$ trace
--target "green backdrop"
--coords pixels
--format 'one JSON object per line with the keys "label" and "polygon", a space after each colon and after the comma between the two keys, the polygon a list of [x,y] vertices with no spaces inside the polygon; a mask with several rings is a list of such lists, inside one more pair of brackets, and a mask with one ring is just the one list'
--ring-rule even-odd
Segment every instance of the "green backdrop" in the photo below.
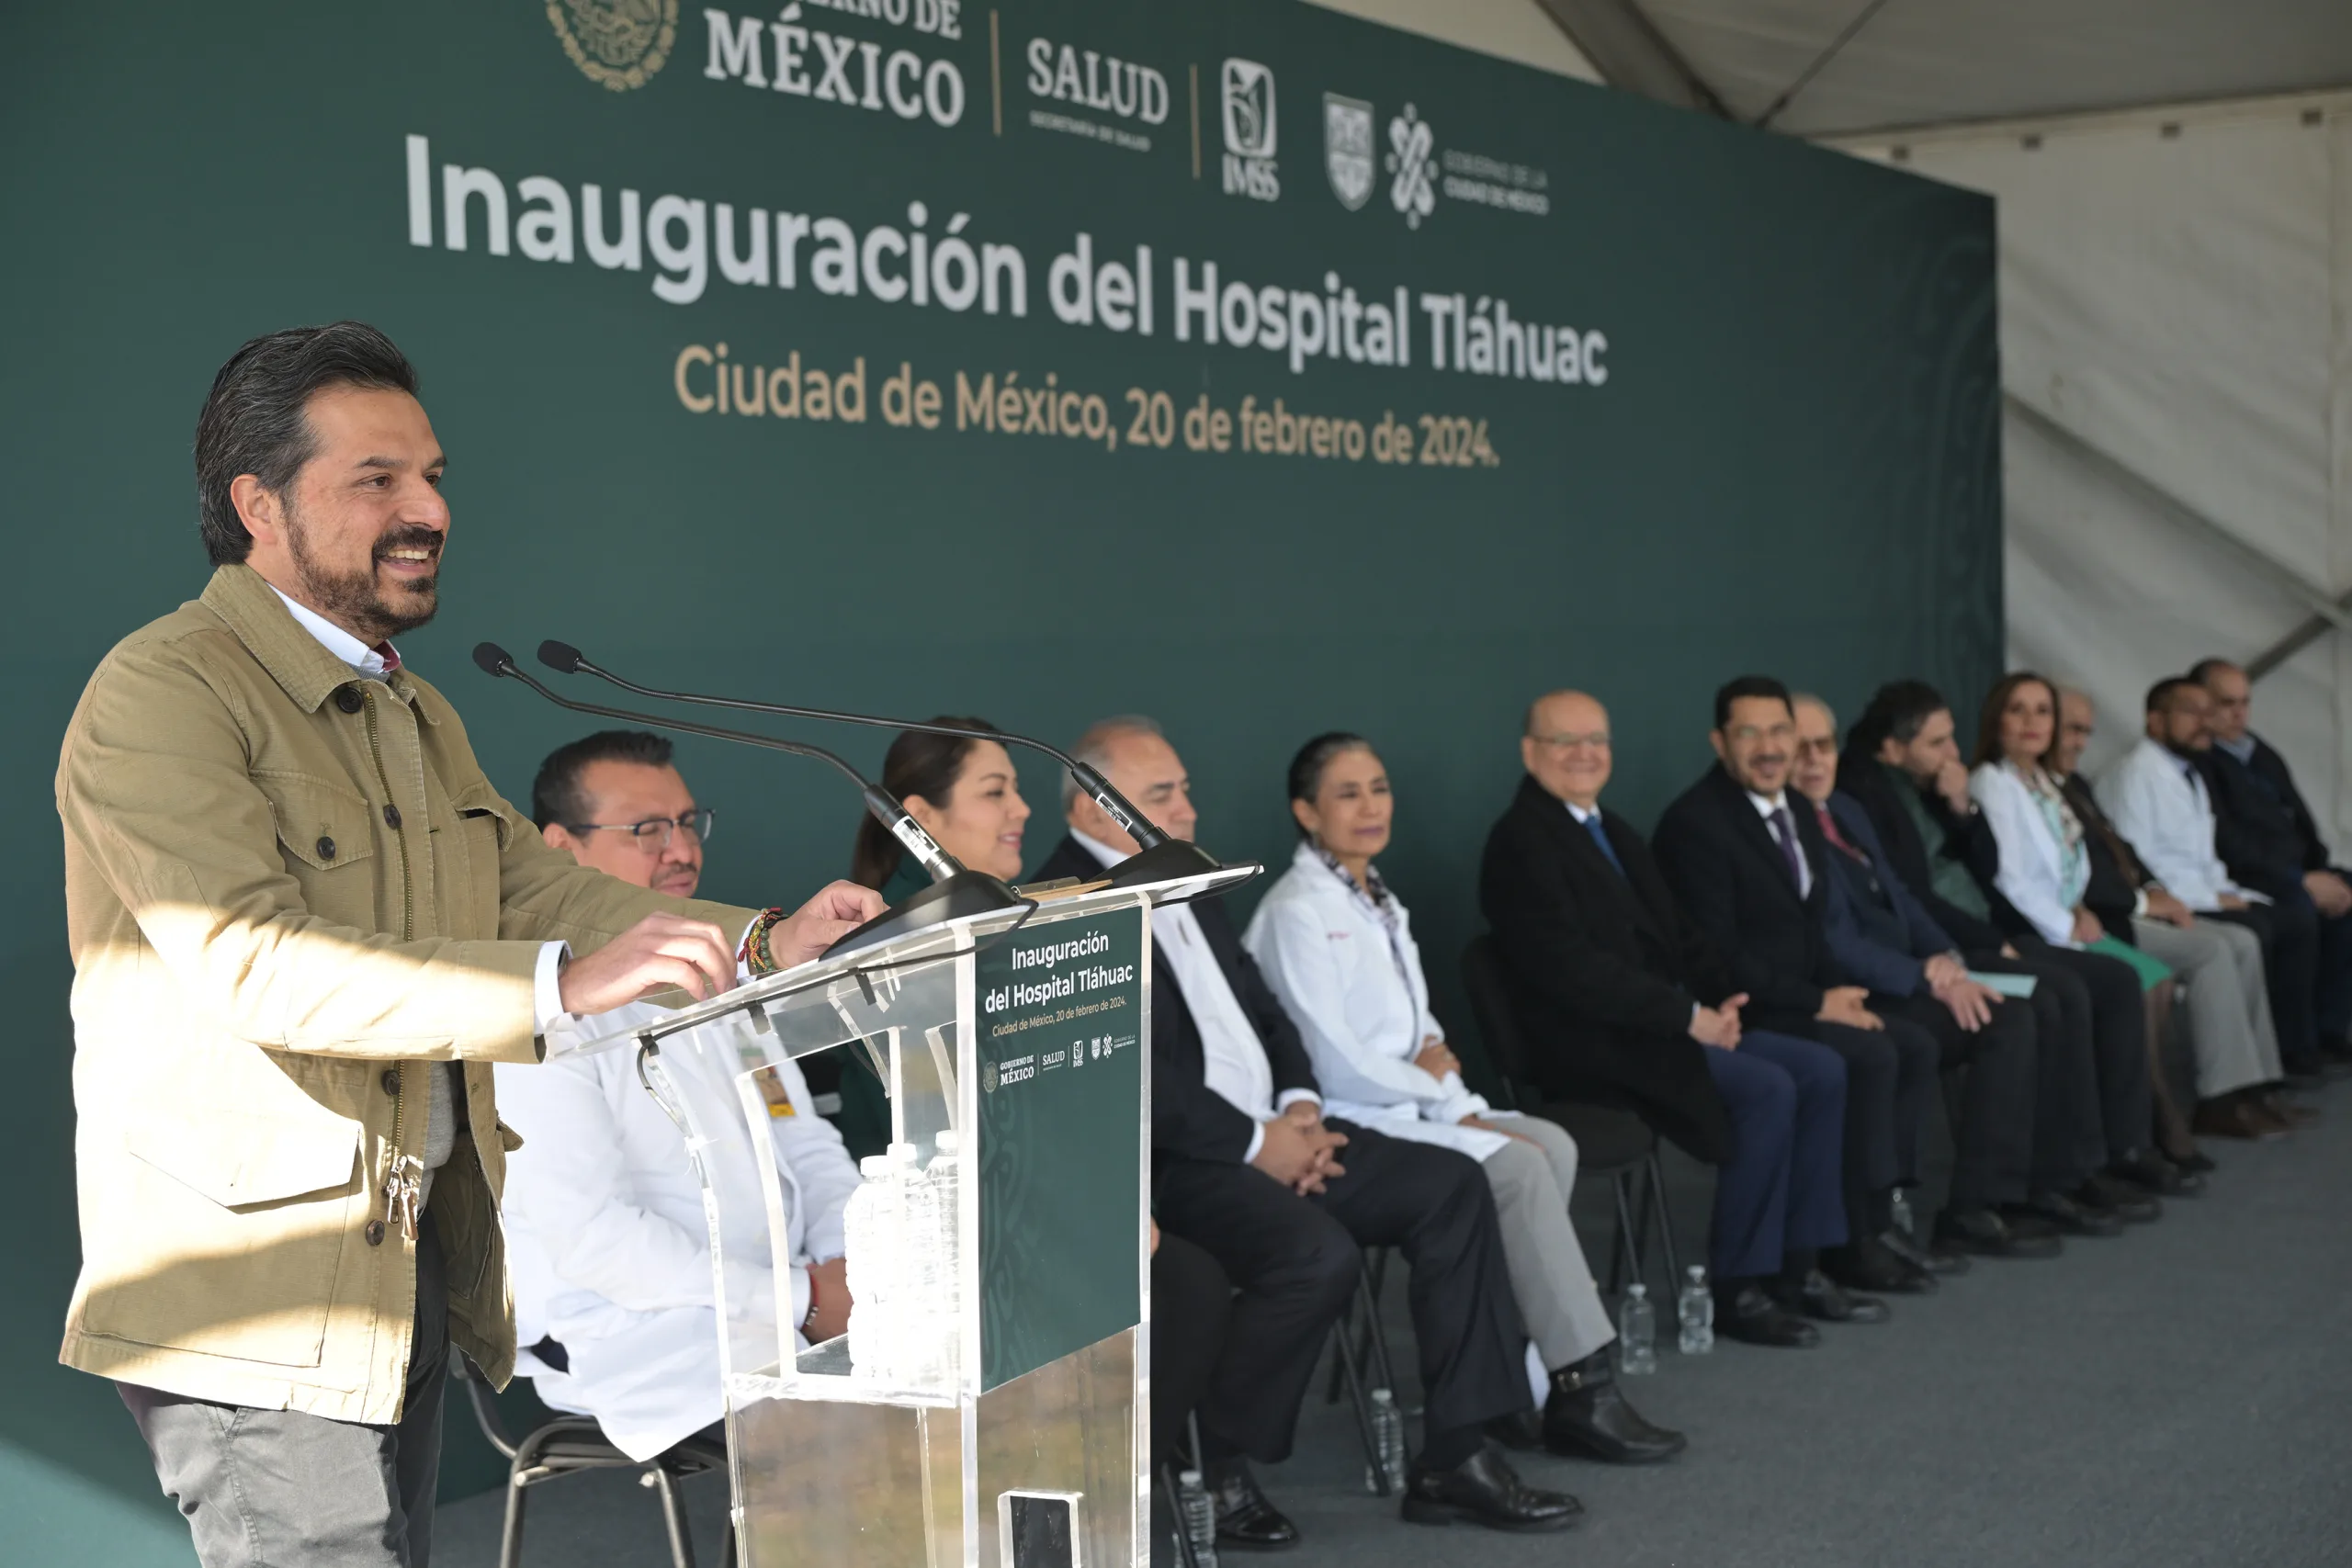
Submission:
{"label": "green backdrop", "polygon": [[[639,676],[908,713],[962,712],[1060,739],[1107,711],[1157,715],[1191,762],[1205,841],[1227,857],[1286,855],[1282,765],[1307,734],[1347,726],[1377,739],[1400,792],[1391,879],[1418,912],[1442,1009],[1474,912],[1476,847],[1514,783],[1517,716],[1535,690],[1574,681],[1614,706],[1621,803],[1645,818],[1703,765],[1706,694],[1730,672],[1770,669],[1850,707],[1881,678],[1917,672],[1972,694],[1995,672],[2000,627],[1992,209],[1924,180],[1288,3],[850,0],[718,17],[674,0],[422,0],[399,7],[125,3],[17,15],[0,79],[7,333],[0,386],[20,555],[1,630],[18,736],[0,778],[25,852],[0,924],[0,976],[17,1009],[0,1130],[16,1157],[0,1281],[0,1506],[32,1560],[186,1562],[187,1547],[108,1390],[52,1363],[75,1260],[66,984],[51,779],[56,741],[82,680],[112,640],[201,588],[187,444],[211,372],[250,333],[352,314],[386,327],[422,367],[457,518],[441,618],[404,648],[464,708],[492,775],[520,796],[537,756],[582,727],[467,666],[471,642],[561,637]],[[744,900],[794,897],[845,865],[857,803],[822,769],[687,741],[682,762],[720,819],[708,890]],[[1425,295],[1481,321],[1538,322],[1553,380],[1458,367],[1449,314],[1437,367]],[[794,286],[729,280],[711,245],[694,291],[693,202],[729,204],[736,276],[751,276],[749,211],[790,242]],[[804,367],[799,417],[707,411],[721,343],[732,366]],[[957,426],[956,374],[1055,392],[1012,411],[1080,435]],[[1294,428],[1300,452],[1193,447],[1244,405],[1338,423]],[[1284,335],[1345,310],[1337,357],[1224,341],[1272,307]],[[815,381],[864,358],[864,422],[814,420]],[[1056,312],[1053,263],[1088,235],[1091,322]],[[1056,781],[1029,767],[1033,857],[1052,845]],[[1178,259],[1193,291],[1217,267],[1219,342],[1177,296]],[[1408,363],[1371,326],[1401,288],[1411,329]],[[650,226],[632,271],[616,249],[628,191]],[[458,169],[468,245],[451,249],[444,166]],[[452,1485],[483,1484],[482,1450],[453,1440]],[[1384,419],[1414,435],[1409,463],[1375,460]],[[904,268],[918,229],[934,255],[919,305]],[[578,231],[594,184],[608,267]],[[1148,246],[1153,325],[1127,299]],[[880,735],[827,738],[876,761]],[[1088,439],[1087,394],[1116,434]],[[553,186],[574,211],[557,249]],[[903,409],[884,385],[911,366]]]}

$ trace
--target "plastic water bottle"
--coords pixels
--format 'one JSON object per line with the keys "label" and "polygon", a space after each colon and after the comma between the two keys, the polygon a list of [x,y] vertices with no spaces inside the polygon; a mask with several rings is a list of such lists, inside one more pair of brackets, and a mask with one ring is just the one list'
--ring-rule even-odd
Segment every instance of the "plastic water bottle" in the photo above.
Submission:
{"label": "plastic water bottle", "polygon": [[961,1168],[959,1143],[954,1131],[943,1131],[937,1135],[934,1156],[922,1178],[928,1195],[924,1247],[931,1267],[923,1298],[928,1321],[927,1335],[935,1346],[936,1372],[942,1381],[953,1382],[960,1365],[960,1235],[959,1214]]}
{"label": "plastic water bottle", "polygon": [[1892,1227],[1906,1238],[1916,1237],[1912,1208],[1905,1190],[1898,1186],[1893,1190],[1890,1201]]}
{"label": "plastic water bottle", "polygon": [[1384,1489],[1395,1492],[1403,1485],[1405,1468],[1405,1437],[1403,1416],[1396,1403],[1394,1391],[1386,1387],[1374,1387],[1370,1393],[1371,1415],[1377,1467],[1367,1465],[1365,1474],[1367,1491],[1379,1495]]}
{"label": "plastic water bottle", "polygon": [[896,1258],[889,1234],[895,1225],[896,1186],[892,1179],[893,1162],[886,1156],[873,1156],[860,1162],[861,1185],[850,1197],[843,1213],[846,1283],[856,1303],[847,1333],[853,1370],[857,1376],[878,1379],[888,1375],[882,1361],[892,1338],[885,1323],[890,1296],[888,1275]]}
{"label": "plastic water bottle", "polygon": [[1201,1471],[1186,1468],[1178,1474],[1179,1527],[1192,1546],[1193,1558],[1200,1568],[1216,1568],[1215,1506],[1205,1487]]}
{"label": "plastic water bottle", "polygon": [[1656,1318],[1654,1303],[1649,1301],[1645,1283],[1636,1282],[1630,1284],[1620,1312],[1619,1339],[1621,1372],[1626,1375],[1654,1374],[1657,1369],[1656,1348]]}
{"label": "plastic water bottle", "polygon": [[1713,1325],[1713,1300],[1705,1268],[1693,1264],[1687,1269],[1687,1278],[1679,1300],[1679,1349],[1685,1355],[1703,1355],[1711,1352],[1714,1342]]}

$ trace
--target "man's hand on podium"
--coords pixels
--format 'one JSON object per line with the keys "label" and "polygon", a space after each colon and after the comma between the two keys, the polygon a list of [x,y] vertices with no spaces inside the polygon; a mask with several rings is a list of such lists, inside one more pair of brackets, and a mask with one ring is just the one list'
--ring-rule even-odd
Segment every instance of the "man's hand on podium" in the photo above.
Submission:
{"label": "man's hand on podium", "polygon": [[843,879],[829,884],[794,913],[770,929],[768,949],[779,968],[790,968],[817,958],[843,934],[883,912],[887,902],[874,890]]}
{"label": "man's hand on podium", "polygon": [[726,937],[715,924],[659,912],[646,918],[593,953],[564,964],[559,975],[559,995],[565,1012],[582,1015],[601,1013],[630,1001],[648,991],[671,986],[702,1000],[734,985],[736,964]]}

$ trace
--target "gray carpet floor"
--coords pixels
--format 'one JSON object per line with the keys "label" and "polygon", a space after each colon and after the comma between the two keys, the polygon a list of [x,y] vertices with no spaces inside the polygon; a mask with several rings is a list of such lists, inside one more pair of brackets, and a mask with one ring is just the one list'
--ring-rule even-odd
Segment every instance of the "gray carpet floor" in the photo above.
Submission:
{"label": "gray carpet floor", "polygon": [[[1771,1351],[1726,1343],[1703,1359],[1662,1350],[1659,1374],[1627,1383],[1645,1412],[1691,1435],[1690,1451],[1660,1468],[1621,1470],[1538,1457],[1521,1462],[1530,1480],[1575,1492],[1589,1511],[1574,1531],[1540,1539],[1404,1526],[1363,1487],[1363,1459],[1344,1408],[1311,1397],[1295,1459],[1261,1477],[1306,1538],[1285,1560],[1300,1567],[1588,1562],[1623,1568],[1904,1564],[1905,1568],[2290,1567],[2352,1564],[2352,1087],[2319,1095],[2325,1122],[2275,1145],[2207,1145],[2222,1166],[2206,1196],[2171,1202],[2163,1220],[2111,1240],[2076,1241],[2055,1261],[1984,1262],[1933,1298],[1900,1300],[1889,1325],[1831,1330],[1815,1351]],[[628,1472],[570,1478],[536,1493],[524,1562],[589,1568],[667,1562],[657,1506]],[[445,1505],[436,1531],[436,1563],[487,1568],[496,1561],[501,1495]],[[1696,1260],[1708,1201],[1704,1169],[1677,1162],[1668,1179],[1685,1255]],[[716,1562],[726,1488],[716,1477],[692,1485],[700,1562]],[[1577,1221],[1596,1261],[1609,1233],[1605,1190],[1579,1193]],[[1401,1280],[1390,1282],[1390,1343],[1411,1360]]]}

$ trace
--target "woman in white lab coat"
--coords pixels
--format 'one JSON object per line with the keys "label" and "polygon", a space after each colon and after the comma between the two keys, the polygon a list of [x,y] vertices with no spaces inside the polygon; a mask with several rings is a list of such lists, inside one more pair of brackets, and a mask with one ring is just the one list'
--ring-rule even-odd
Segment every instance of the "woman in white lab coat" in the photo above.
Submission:
{"label": "woman in white lab coat", "polygon": [[[1623,1463],[1665,1459],[1685,1446],[1684,1437],[1642,1419],[1614,1385],[1607,1347],[1615,1337],[1566,1213],[1578,1157],[1570,1135],[1550,1121],[1496,1111],[1468,1089],[1428,1004],[1428,986],[1405,909],[1372,865],[1389,842],[1394,801],[1384,766],[1363,737],[1334,732],[1307,742],[1290,769],[1291,807],[1302,839],[1290,869],[1269,889],[1243,939],[1308,1046],[1328,1117],[1352,1122],[1392,1136],[1441,1145],[1479,1160],[1493,1189],[1512,1290],[1549,1380],[1539,1440],[1555,1450]],[[1525,1430],[1500,1435],[1532,1443],[1539,1434]]]}

